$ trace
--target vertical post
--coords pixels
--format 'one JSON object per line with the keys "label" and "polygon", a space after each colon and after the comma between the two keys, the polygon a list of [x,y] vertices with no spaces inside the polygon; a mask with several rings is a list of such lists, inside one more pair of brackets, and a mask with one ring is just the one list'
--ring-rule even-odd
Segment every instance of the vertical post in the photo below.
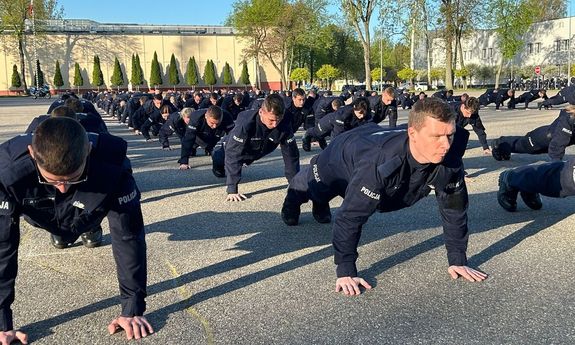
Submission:
{"label": "vertical post", "polygon": [[33,0],[30,0],[30,4],[29,6],[32,23],[33,42],[33,46],[34,62],[33,62],[35,70],[35,78],[36,92],[38,92],[38,88],[40,88],[39,81],[39,71],[37,51],[36,42],[35,18],[35,16]]}
{"label": "vertical post", "polygon": [[567,75],[568,80],[567,82],[567,86],[571,86],[571,42],[572,38],[571,23],[572,20],[571,15],[571,0],[568,1],[569,11],[569,17],[568,15],[569,25],[568,54]]}
{"label": "vertical post", "polygon": [[380,28],[380,92],[384,91],[383,90],[383,24]]}

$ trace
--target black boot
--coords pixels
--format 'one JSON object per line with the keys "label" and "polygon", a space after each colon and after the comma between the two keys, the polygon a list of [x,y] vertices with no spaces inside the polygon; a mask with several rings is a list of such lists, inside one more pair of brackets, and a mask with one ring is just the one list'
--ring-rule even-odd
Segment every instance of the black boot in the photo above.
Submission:
{"label": "black boot", "polygon": [[69,242],[64,239],[63,237],[51,234],[51,243],[55,248],[60,249],[65,249],[69,247],[73,244],[73,242]]}
{"label": "black boot", "polygon": [[508,185],[508,176],[511,172],[511,170],[505,170],[500,174],[499,179],[499,189],[497,199],[500,205],[506,210],[510,212],[515,212],[517,208],[517,198],[518,190]]}
{"label": "black boot", "polygon": [[492,145],[491,152],[494,159],[498,161],[502,161],[503,159],[499,147],[499,140],[497,139],[492,141]]}
{"label": "black boot", "polygon": [[291,203],[286,199],[284,201],[281,212],[281,216],[284,223],[289,226],[293,226],[298,225],[299,221],[299,217],[301,212],[300,207],[301,206],[293,203]]}
{"label": "black boot", "polygon": [[302,139],[302,149],[307,152],[310,152],[311,150],[311,137],[304,135]]}
{"label": "black boot", "polygon": [[328,203],[320,203],[312,202],[312,213],[314,218],[317,222],[323,224],[332,222],[331,221],[331,215],[330,208]]}
{"label": "black boot", "polygon": [[540,210],[543,206],[541,198],[539,194],[540,193],[531,193],[520,191],[520,195],[525,204],[530,208],[534,210]]}
{"label": "black boot", "polygon": [[102,229],[100,225],[98,225],[98,226],[91,230],[82,234],[80,237],[84,246],[88,248],[94,248],[99,247],[102,243]]}

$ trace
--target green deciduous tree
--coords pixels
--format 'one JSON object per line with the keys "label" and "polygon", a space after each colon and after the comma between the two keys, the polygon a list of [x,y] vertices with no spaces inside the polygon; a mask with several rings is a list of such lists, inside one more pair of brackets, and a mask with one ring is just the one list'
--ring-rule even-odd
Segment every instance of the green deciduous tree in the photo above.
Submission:
{"label": "green deciduous tree", "polygon": [[174,86],[174,87],[180,83],[179,73],[177,67],[175,55],[172,53],[168,70],[169,78],[169,83]]}
{"label": "green deciduous tree", "polygon": [[227,62],[226,62],[223,69],[223,84],[225,85],[229,85],[233,84],[233,80],[232,75],[231,68]]}
{"label": "green deciduous tree", "polygon": [[328,90],[329,89],[331,89],[331,84],[335,79],[339,77],[340,73],[338,69],[333,66],[329,64],[325,64],[320,67],[316,73],[316,75],[318,78],[326,81]]}
{"label": "green deciduous tree", "polygon": [[400,80],[409,81],[413,84],[413,80],[418,76],[418,73],[410,68],[405,68],[403,69],[402,69],[397,72],[397,76]]}
{"label": "green deciduous tree", "polygon": [[53,83],[54,85],[57,89],[63,86],[65,84],[64,83],[61,71],[60,64],[58,60],[56,60],[56,65],[55,70]]}
{"label": "green deciduous tree", "polygon": [[[44,26],[42,20],[47,19],[57,19],[62,17],[63,9],[57,7],[57,0],[35,0],[32,8],[29,0],[0,0],[0,22],[4,31],[16,39],[18,47],[18,54],[20,62],[20,69],[22,73],[22,81],[24,89],[27,91],[26,73],[24,51],[25,41],[27,40],[26,31],[26,27],[27,19],[31,19],[33,14],[35,21],[35,29],[37,33],[42,33]],[[29,66],[32,70],[34,66]]]}
{"label": "green deciduous tree", "polygon": [[115,86],[119,87],[118,88],[124,84],[124,77],[123,72],[121,68],[121,66],[117,57],[115,57],[113,72],[111,78],[111,85]]}
{"label": "green deciduous tree", "polygon": [[154,54],[153,59],[151,65],[150,81],[150,85],[154,87],[155,88],[158,86],[163,84],[163,82],[161,72],[161,68],[159,64],[156,51],[154,51]]}
{"label": "green deciduous tree", "polygon": [[301,86],[301,83],[307,80],[310,80],[311,76],[310,71],[306,68],[296,68],[291,72],[290,77],[291,80],[296,82],[298,87]]}
{"label": "green deciduous tree", "polygon": [[15,63],[13,66],[12,78],[11,79],[11,87],[16,88],[20,88],[22,85],[21,78],[17,68],[17,66]]}
{"label": "green deciduous tree", "polygon": [[194,57],[190,57],[188,62],[185,76],[186,84],[191,86],[195,86],[199,84],[198,75],[197,65]]}
{"label": "green deciduous tree", "polygon": [[212,60],[208,60],[205,65],[204,74],[203,78],[206,84],[210,86],[210,88],[214,88],[213,87],[217,82],[216,75],[215,66]]}
{"label": "green deciduous tree", "polygon": [[84,82],[79,63],[75,62],[74,72],[73,85],[77,87],[77,91],[79,94],[79,90],[80,86],[83,86]]}
{"label": "green deciduous tree", "polygon": [[99,92],[99,90],[100,86],[104,85],[104,79],[99,56],[95,55],[93,59],[92,81],[92,84],[97,87]]}

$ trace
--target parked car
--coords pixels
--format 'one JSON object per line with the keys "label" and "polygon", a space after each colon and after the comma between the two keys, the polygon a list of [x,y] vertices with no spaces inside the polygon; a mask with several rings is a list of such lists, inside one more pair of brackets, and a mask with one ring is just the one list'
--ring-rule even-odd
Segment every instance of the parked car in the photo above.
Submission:
{"label": "parked car", "polygon": [[415,90],[418,91],[427,91],[429,90],[429,86],[427,82],[426,82],[418,81],[420,82],[415,82],[414,87]]}

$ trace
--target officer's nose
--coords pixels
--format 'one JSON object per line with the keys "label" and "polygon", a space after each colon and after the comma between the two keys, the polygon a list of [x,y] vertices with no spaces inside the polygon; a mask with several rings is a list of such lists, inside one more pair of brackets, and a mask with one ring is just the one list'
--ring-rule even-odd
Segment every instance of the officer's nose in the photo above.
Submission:
{"label": "officer's nose", "polygon": [[55,185],[55,187],[60,193],[64,194],[69,190],[71,186],[68,184],[58,184],[60,185]]}

